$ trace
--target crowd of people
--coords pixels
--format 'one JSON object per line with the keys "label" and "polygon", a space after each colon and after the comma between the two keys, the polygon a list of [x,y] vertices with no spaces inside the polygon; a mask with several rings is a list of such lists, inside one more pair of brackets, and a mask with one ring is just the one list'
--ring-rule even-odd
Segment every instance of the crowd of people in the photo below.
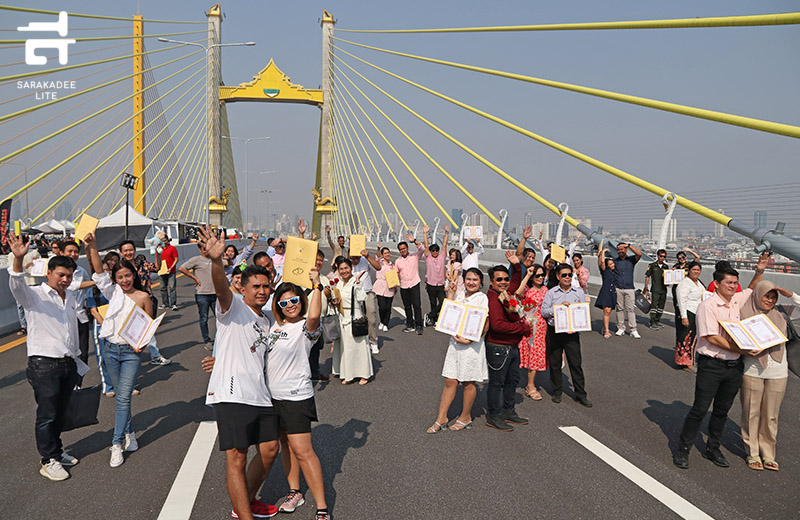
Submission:
{"label": "crowd of people", "polygon": [[[329,226],[324,232],[335,256],[329,265],[320,249],[307,288],[281,281],[287,242],[269,238],[267,251],[255,253],[258,235],[241,252],[207,227],[198,232],[198,254],[179,265],[177,251],[164,236],[155,261],[148,263],[129,240],[101,258],[91,234],[83,238],[91,272],[76,266],[81,247],[74,241],[53,244],[45,280],[38,285],[29,270],[42,249],[11,233],[10,286],[19,308],[23,332],[28,334],[28,378],[37,401],[36,442],[42,464],[40,474],[54,481],[70,477],[64,468],[79,462],[63,450],[60,436],[67,400],[88,369],[88,337],[93,336],[103,392],[117,404],[109,465],[117,468],[137,446],[130,405],[141,363],[141,353],[118,335],[125,319],[136,305],[153,318],[157,308],[177,310],[176,279],[178,271],[194,282],[202,342],[211,353],[202,360],[203,369],[211,373],[206,401],[216,411],[220,449],[225,455],[233,518],[257,518],[293,511],[305,502],[299,479],[301,470],[317,505],[317,519],[328,519],[321,466],[311,442],[311,423],[317,421],[313,382],[330,379],[320,372],[320,353],[327,344],[331,349],[331,374],[346,384],[368,385],[375,377],[372,356],[380,352],[379,331],[389,331],[394,296],[399,288],[405,316],[404,332],[423,336],[425,327],[436,326],[445,298],[486,311],[487,317],[479,341],[451,335],[442,371],[444,385],[436,418],[426,433],[472,429],[472,411],[480,383],[486,383],[486,425],[506,433],[530,421],[515,411],[515,396],[523,370],[527,374],[524,395],[537,402],[543,399],[537,373],[548,372],[552,403],[562,403],[564,370],[568,366],[575,402],[591,409],[582,363],[580,332],[556,332],[554,306],[589,303],[589,271],[573,244],[560,264],[551,255],[551,245],[539,240],[537,249],[526,246],[532,231],[527,227],[516,250],[505,252],[507,262],[489,267],[487,291],[480,259],[484,251],[478,238],[448,249],[449,230],[446,225],[441,247],[426,225],[421,241],[409,233],[396,246],[398,257],[378,242],[375,252],[351,250],[345,236],[331,237]],[[775,454],[778,417],[789,371],[784,343],[759,352],[740,349],[719,325],[720,318],[737,321],[763,312],[786,335],[789,320],[800,315],[800,297],[761,278],[769,256],[762,255],[749,288],[740,289],[737,272],[726,262],[716,264],[713,287],[703,286],[698,255],[681,250],[672,269],[684,269],[685,279],[672,287],[676,329],[675,362],[679,367],[696,372],[695,402],[685,421],[672,461],[685,469],[701,421],[713,403],[705,456],[719,467],[729,465],[718,446],[729,408],[741,388],[743,434],[749,468],[778,470]],[[594,305],[603,310],[601,335],[609,339],[611,310],[616,309],[616,335],[639,339],[635,310],[635,266],[643,255],[634,245],[618,243],[614,259],[601,244],[597,256],[602,282]],[[644,294],[650,293],[650,329],[660,329],[668,290],[665,280],[667,253],[661,249],[646,270]],[[263,502],[255,497],[280,450],[289,491],[278,507]],[[154,337],[147,346],[153,364],[166,365],[172,362],[160,354]],[[423,315],[419,261],[424,260],[428,310]],[[463,396],[461,412],[453,419],[447,416],[460,384]],[[162,302],[153,295],[152,275],[160,274]],[[213,339],[207,322],[213,311],[217,331]],[[793,300],[794,305],[776,306],[779,295]],[[256,456],[247,462],[248,447],[256,446]],[[307,229],[301,219],[297,233],[302,238]]]}

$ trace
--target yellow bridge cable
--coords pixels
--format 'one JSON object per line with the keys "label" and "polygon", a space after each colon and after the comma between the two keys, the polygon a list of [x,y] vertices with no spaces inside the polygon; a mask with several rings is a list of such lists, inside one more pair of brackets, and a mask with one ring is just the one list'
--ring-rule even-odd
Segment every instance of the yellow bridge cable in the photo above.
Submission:
{"label": "yellow bridge cable", "polygon": [[[383,133],[378,130],[379,134],[384,138],[389,146],[395,153],[411,174],[435,204],[456,229],[459,227],[440,203],[416,174],[391,143],[386,138]],[[338,66],[334,61],[334,67],[361,95],[393,125],[399,130],[399,128],[388,115],[375,104]],[[419,214],[420,219],[425,226],[428,222]]]}
{"label": "yellow bridge cable", "polygon": [[[49,170],[30,183],[32,185],[42,180],[59,167],[72,159],[121,126],[125,124],[141,113],[167,96],[180,87],[198,73],[204,71],[202,69],[187,78],[164,94],[145,106],[137,112],[127,118],[113,129],[97,140],[65,159],[55,167]],[[157,119],[146,125],[127,142],[104,161],[100,166],[101,167],[105,164],[138,136],[144,132],[147,127],[154,123]],[[92,175],[99,167],[92,170],[53,204],[56,205],[60,202],[82,183]],[[170,76],[166,78],[146,88],[151,88],[159,83],[168,80]],[[101,192],[87,207],[93,205],[103,192]],[[123,169],[128,168],[136,159],[132,159]],[[40,214],[34,221],[38,220],[41,216]],[[182,70],[172,75],[178,75]],[[50,211],[50,207],[44,211]],[[121,171],[117,178],[121,176]],[[86,212],[84,211],[79,216]]]}
{"label": "yellow bridge cable", "polygon": [[[174,135],[179,133],[194,112],[195,116],[189,126],[187,126],[181,138],[164,160],[164,162],[148,184],[146,189],[139,201],[135,200],[135,205],[141,201],[155,184],[161,173],[175,153],[183,139],[199,116],[203,112],[203,104],[206,98],[200,98],[186,115],[179,125],[175,130]],[[167,176],[165,181],[160,183],[160,188],[153,200],[153,203],[157,202],[165,186],[170,184],[169,181],[175,172],[179,162],[176,160]],[[168,144],[173,142],[170,137],[154,156],[150,163],[145,168],[143,174]],[[187,102],[181,110],[181,113],[194,98],[203,93],[205,91],[201,90]],[[165,125],[167,129],[172,120]],[[179,179],[181,170],[177,169]],[[167,204],[168,199],[162,203]],[[180,111],[176,116],[180,114]]]}
{"label": "yellow bridge cable", "polygon": [[[402,215],[381,176],[378,170],[361,139],[350,119],[348,112],[352,115],[362,132],[369,139],[366,131],[347,100],[339,94],[338,89],[334,88],[331,91],[335,100],[341,100],[348,110],[344,112],[346,118],[358,140],[360,145],[372,167],[391,203],[397,214],[405,226],[405,220]],[[388,216],[384,213],[384,217],[386,218],[390,231],[394,231],[392,224],[389,221]],[[378,151],[373,142],[374,151]]]}
{"label": "yellow bridge cable", "polygon": [[[602,170],[646,190],[663,197],[669,191],[634,176],[624,171],[539,135],[467,104],[382,69],[378,69],[393,77],[451,103],[517,132]],[[731,218],[698,204],[683,197],[678,197],[677,203],[690,210],[714,221],[727,226]]]}
{"label": "yellow bridge cable", "polygon": [[[361,173],[356,164],[353,155],[353,151],[355,148],[354,143],[351,138],[348,145],[348,141],[345,137],[345,132],[338,129],[338,126],[343,127],[346,131],[346,128],[343,121],[334,107],[333,113],[338,118],[339,125],[334,129],[340,133],[340,137],[349,158],[349,163],[351,166],[351,178],[354,170],[358,180],[358,184],[362,187],[359,193],[359,200],[361,203],[361,194],[363,193],[364,199],[366,199],[371,214],[376,223],[377,221],[374,210],[362,179]],[[372,229],[369,219],[365,212],[366,225],[370,233]],[[363,170],[363,161],[361,164]],[[363,203],[362,205],[362,212],[363,210]]]}
{"label": "yellow bridge cable", "polygon": [[[68,181],[73,172],[77,170],[90,156],[90,154],[85,154],[69,171],[62,175],[59,181],[54,185],[52,187],[28,213],[25,218],[49,198],[55,191],[59,189],[61,185]],[[109,139],[109,143],[103,151],[99,153],[93,166],[96,166],[97,162],[102,159],[104,155],[117,140],[118,139]],[[88,139],[93,139],[98,134],[115,121],[112,117],[110,120],[96,130]]]}
{"label": "yellow bridge cable", "polygon": [[[168,129],[170,124],[185,110],[194,99],[205,91],[199,89],[190,99],[186,101],[182,107],[170,120],[165,123],[163,128],[156,133],[146,144],[140,152],[134,158],[134,162],[139,156],[143,155],[148,148],[162,133]],[[192,91],[195,87],[207,78],[202,77],[190,86],[174,101],[168,106],[162,110],[162,114],[166,112]],[[172,141],[166,138],[165,142],[148,163],[143,170],[141,176],[145,176],[149,168],[154,162],[163,149]],[[134,207],[143,200],[147,192],[152,186],[154,182],[151,182],[138,201],[134,197]],[[192,110],[186,115],[187,119],[200,103],[202,99],[193,105]],[[161,172],[160,168],[154,177],[153,175],[152,181],[155,181]],[[116,204],[111,210],[112,214],[117,208]],[[151,123],[155,122],[155,117]],[[163,168],[166,163],[160,167]],[[198,73],[203,71],[201,69]]]}
{"label": "yellow bridge cable", "polygon": [[[182,44],[139,53],[122,56],[117,56],[85,63],[36,71],[0,77],[0,86],[14,80],[33,77],[66,71],[79,68],[117,61],[126,60],[138,56],[142,56],[177,49],[186,46]],[[206,42],[208,38],[198,40],[192,43]],[[132,75],[127,77],[134,77]]]}
{"label": "yellow bridge cable", "polygon": [[[200,50],[191,53],[141,71],[86,89],[48,102],[37,105],[9,114],[0,117],[0,122],[21,115],[33,112],[51,105],[71,99],[81,95],[101,89],[134,77],[135,76],[163,67],[204,51]],[[181,71],[205,60],[205,57],[182,69]],[[136,92],[118,102],[121,103],[137,95]],[[143,92],[157,84],[157,83],[144,88],[141,92]],[[102,111],[96,113],[102,113]]]}
{"label": "yellow bridge cable", "polygon": [[[355,169],[355,164],[342,133],[338,128],[340,122],[337,117],[333,126],[333,131],[337,134],[340,151],[340,163],[344,163],[344,168],[348,176],[351,187],[351,193],[355,192],[364,220],[366,221],[363,223],[369,227],[367,215],[365,210],[361,193],[357,187],[353,173],[353,169]],[[350,161],[346,160],[349,155]],[[335,118],[336,113],[332,112]]]}
{"label": "yellow bridge cable", "polygon": [[[118,17],[94,15],[74,13],[68,13],[70,17],[74,17],[123,21],[140,21],[152,23],[165,23],[188,24],[205,24],[208,22],[202,21],[182,21],[139,19]],[[58,15],[59,11],[37,9],[18,7],[14,6],[0,5],[0,10],[34,13],[41,14]]]}
{"label": "yellow bridge cable", "polygon": [[[15,177],[1,186],[0,187],[0,192],[21,177],[28,171],[29,171],[52,155],[62,147],[80,134],[75,134],[57,147],[39,159],[25,170]],[[11,138],[1,143],[0,146],[15,139],[17,137],[25,134],[51,121],[56,118],[93,100],[95,98],[90,98],[51,118],[38,124]],[[107,96],[112,99],[117,93],[110,92],[111,96]]]}
{"label": "yellow bridge cable", "polygon": [[[359,125],[364,135],[368,140],[386,168],[389,172],[417,215],[419,215],[419,213],[400,182],[363,125],[350,105],[347,103],[348,108]],[[356,105],[365,117],[372,122],[364,110],[352,95],[343,83],[341,86]],[[405,229],[409,228],[402,214],[397,207],[391,195],[389,196],[393,206],[398,213]],[[332,83],[334,87],[333,92],[340,98],[346,102],[346,98],[341,94],[340,89],[337,84]],[[390,193],[383,182],[382,178],[378,176],[388,195]]]}
{"label": "yellow bridge cable", "polygon": [[195,140],[187,159],[184,164],[185,168],[182,168],[186,173],[184,184],[185,186],[188,179],[188,185],[183,192],[183,185],[176,195],[176,206],[181,202],[181,209],[175,213],[175,218],[187,220],[192,211],[192,206],[197,204],[195,198],[199,196],[200,187],[208,180],[206,175],[202,174],[208,170],[207,164],[207,125],[205,121],[197,127],[203,131],[198,133],[197,136],[193,136]]}
{"label": "yellow bridge cable", "polygon": [[[119,105],[123,102],[133,97],[135,93],[89,116],[83,118],[61,129],[2,158],[0,158],[0,163],[4,162],[11,158],[16,156],[51,138],[64,132],[90,119]],[[189,68],[204,60],[204,58],[197,61],[167,77],[152,84],[141,91],[142,92],[172,78]],[[49,175],[53,171],[51,170],[31,181],[30,185],[34,185]],[[175,90],[175,87],[166,94],[161,96],[152,103],[148,104],[146,108],[158,101],[168,94]],[[144,108],[127,118],[127,122],[144,110]],[[65,160],[65,162],[84,151],[84,148]],[[14,197],[20,192],[19,190],[8,197]],[[180,84],[181,85],[196,74],[196,73]],[[205,69],[200,69],[199,73]]]}
{"label": "yellow bridge cable", "polygon": [[[488,209],[480,202],[425,150],[394,122],[390,120],[393,126],[407,138],[433,165],[481,210],[485,214],[499,227],[502,225],[499,219]],[[415,112],[372,82],[350,66],[340,57],[339,62],[341,63],[379,91],[408,111],[425,122],[428,122],[424,118]]]}
{"label": "yellow bridge cable", "polygon": [[345,40],[333,38],[348,44],[390,54],[462,69],[550,87],[641,106],[707,120],[800,139],[800,127],[721,112],[640,97],[550,80],[442,60],[399,52],[361,44]]}
{"label": "yellow bridge cable", "polygon": [[[341,157],[339,151],[338,140],[335,131],[332,135],[333,139],[332,143],[334,152],[333,154],[334,170],[339,179],[339,185],[343,195],[343,199],[345,203],[345,212],[346,220],[348,223],[348,231],[352,232],[352,228],[350,224],[354,212],[357,214],[357,209],[355,206],[355,201],[345,175],[342,165]],[[334,127],[332,123],[330,127]]]}
{"label": "yellow bridge cable", "polygon": [[[195,31],[146,35],[131,35],[115,36],[97,37],[75,38],[73,39],[77,42],[87,42],[100,41],[117,40],[140,39],[173,36],[177,36],[195,34],[205,33],[208,31],[202,30]],[[0,40],[0,45],[24,44],[27,40],[25,39],[17,39],[13,40]]]}
{"label": "yellow bridge cable", "polygon": [[426,29],[386,30],[358,30],[336,29],[337,32],[370,33],[452,33],[475,32],[543,31],[580,30],[658,29],[689,28],[732,27],[778,25],[800,24],[800,12],[759,15],[717,17],[629,21],[569,23],[529,25]]}
{"label": "yellow bridge cable", "polygon": [[[199,159],[195,162],[195,170],[190,174],[198,179],[196,186],[196,195],[192,198],[193,202],[187,209],[187,218],[192,214],[195,218],[194,220],[200,221],[199,215],[205,216],[205,212],[201,211],[204,206],[210,204],[210,200],[209,178],[211,166],[208,159],[208,144],[204,146],[197,146],[198,152],[195,156]],[[203,142],[208,143],[207,138]],[[200,169],[202,164],[202,171]]]}
{"label": "yellow bridge cable", "polygon": [[[338,113],[344,114],[344,118],[340,117],[341,121],[347,120],[347,125],[342,125],[353,148],[356,152],[356,155],[363,170],[384,218],[388,219],[384,208],[362,159],[361,154],[355,146],[350,129],[351,127],[353,130],[353,134],[355,134],[355,130],[346,112],[345,112],[334,103],[333,108],[335,113],[340,114]],[[373,217],[375,220],[376,224],[380,224],[375,215],[373,209]],[[363,149],[363,143],[361,145]],[[360,138],[359,141],[361,143]]]}
{"label": "yellow bridge cable", "polygon": [[[102,186],[109,181],[114,172],[118,170],[119,165],[123,158],[122,154],[118,154],[117,160],[113,166],[108,169],[108,173],[101,183],[101,174],[96,175],[91,181],[74,205],[74,210],[76,211],[81,207],[81,203],[85,196],[94,192],[95,185],[100,181]],[[119,140],[125,136],[125,132],[119,132],[109,149],[117,145]],[[98,160],[105,155],[106,151],[99,155]]]}
{"label": "yellow bridge cable", "polygon": [[[181,166],[181,161],[186,150],[194,150],[194,154],[197,155],[198,151],[205,148],[197,145],[199,137],[203,135],[200,131],[206,127],[204,119],[200,119],[194,127],[195,123],[201,114],[205,114],[205,110],[201,108],[197,113],[176,145],[176,150],[184,140],[193,126],[194,130],[186,146],[184,146],[179,155],[173,168],[180,168],[183,179],[183,183],[178,193],[179,194],[183,191],[187,181],[190,177],[189,172],[190,168],[185,171]],[[159,211],[158,218],[161,218],[166,208],[170,206],[170,202],[173,193],[178,183],[174,183],[171,188],[167,196],[164,204]],[[156,196],[157,200],[166,184],[163,184]],[[170,213],[170,218],[175,214]]]}

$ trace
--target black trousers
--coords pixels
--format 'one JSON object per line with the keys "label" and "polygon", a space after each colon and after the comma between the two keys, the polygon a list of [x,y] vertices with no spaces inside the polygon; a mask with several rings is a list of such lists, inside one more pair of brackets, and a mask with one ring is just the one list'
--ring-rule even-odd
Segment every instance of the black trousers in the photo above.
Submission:
{"label": "black trousers", "polygon": [[489,380],[487,390],[487,416],[498,416],[504,410],[514,411],[515,401],[516,388],[520,378],[519,368],[520,362],[520,353],[517,345],[512,346],[495,344],[486,342],[486,354],[489,371]]}
{"label": "black trousers", "polygon": [[562,353],[565,353],[576,398],[586,397],[585,382],[582,364],[581,347],[579,333],[555,333],[555,327],[548,325],[546,340],[549,365],[550,379],[554,394],[561,394],[563,387],[562,360]]}
{"label": "black trousers", "polygon": [[28,364],[26,372],[28,382],[32,386],[37,407],[35,425],[35,436],[37,449],[41,457],[42,463],[47,463],[52,458],[60,460],[63,448],[60,436],[62,429],[65,411],[72,392],[78,378],[76,363],[72,358],[50,358],[31,355],[28,359]]}
{"label": "black trousers", "polygon": [[660,321],[666,302],[667,293],[665,288],[664,291],[651,291],[651,299],[650,322],[651,325],[660,323]]}
{"label": "black trousers", "polygon": [[309,353],[309,363],[312,379],[316,378],[320,375],[319,366],[319,361],[321,350],[324,343],[321,335],[314,344],[311,349]]}
{"label": "black trousers", "polygon": [[430,285],[426,283],[426,289],[429,299],[431,309],[429,315],[428,314],[430,321],[434,324],[436,323],[442,305],[445,298],[445,294],[444,285],[440,286]]}
{"label": "black trousers", "polygon": [[410,327],[423,328],[423,321],[421,308],[420,287],[419,283],[412,287],[407,289],[400,288],[400,290],[406,316],[406,326]]}
{"label": "black trousers", "polygon": [[[77,324],[79,344],[79,359],[88,364],[89,340],[92,326],[92,322],[83,323],[78,320]],[[76,383],[79,387],[82,385],[83,377],[79,376]]]}
{"label": "black trousers", "polygon": [[379,314],[379,322],[388,327],[391,316],[393,297],[388,297],[377,295]]}
{"label": "black trousers", "polygon": [[706,449],[714,449],[720,447],[720,439],[727,419],[727,415],[741,386],[743,371],[743,362],[741,358],[733,361],[726,361],[702,355],[697,356],[697,371],[694,403],[684,423],[679,442],[679,449],[690,449],[693,444],[707,411],[713,402],[713,408],[708,425],[709,434]]}

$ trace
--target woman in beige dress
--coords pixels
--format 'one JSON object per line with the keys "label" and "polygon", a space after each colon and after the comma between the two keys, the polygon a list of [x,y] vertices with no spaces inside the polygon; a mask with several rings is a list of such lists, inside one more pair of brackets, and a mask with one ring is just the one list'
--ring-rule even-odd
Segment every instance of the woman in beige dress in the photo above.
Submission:
{"label": "woman in beige dress", "polygon": [[[359,385],[365,385],[374,374],[368,339],[368,335],[356,337],[352,336],[352,318],[362,316],[362,304],[366,299],[366,293],[360,284],[360,278],[366,271],[361,272],[358,276],[352,276],[352,262],[346,258],[341,258],[337,266],[339,282],[335,285],[338,295],[330,302],[338,307],[341,334],[339,339],[334,342],[332,361],[332,374],[337,375],[341,378],[344,385],[359,377]],[[351,308],[354,302],[355,309]]]}

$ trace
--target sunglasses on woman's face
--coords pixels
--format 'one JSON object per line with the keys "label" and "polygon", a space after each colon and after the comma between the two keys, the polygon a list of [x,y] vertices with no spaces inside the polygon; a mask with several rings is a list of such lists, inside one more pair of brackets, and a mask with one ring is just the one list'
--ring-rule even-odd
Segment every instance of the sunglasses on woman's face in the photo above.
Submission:
{"label": "sunglasses on woman's face", "polygon": [[534,278],[542,278],[546,275],[545,274],[540,272],[534,275]]}
{"label": "sunglasses on woman's face", "polygon": [[298,304],[300,300],[299,296],[294,296],[290,298],[285,300],[279,300],[278,302],[278,306],[282,309],[284,309],[290,305],[294,306]]}

